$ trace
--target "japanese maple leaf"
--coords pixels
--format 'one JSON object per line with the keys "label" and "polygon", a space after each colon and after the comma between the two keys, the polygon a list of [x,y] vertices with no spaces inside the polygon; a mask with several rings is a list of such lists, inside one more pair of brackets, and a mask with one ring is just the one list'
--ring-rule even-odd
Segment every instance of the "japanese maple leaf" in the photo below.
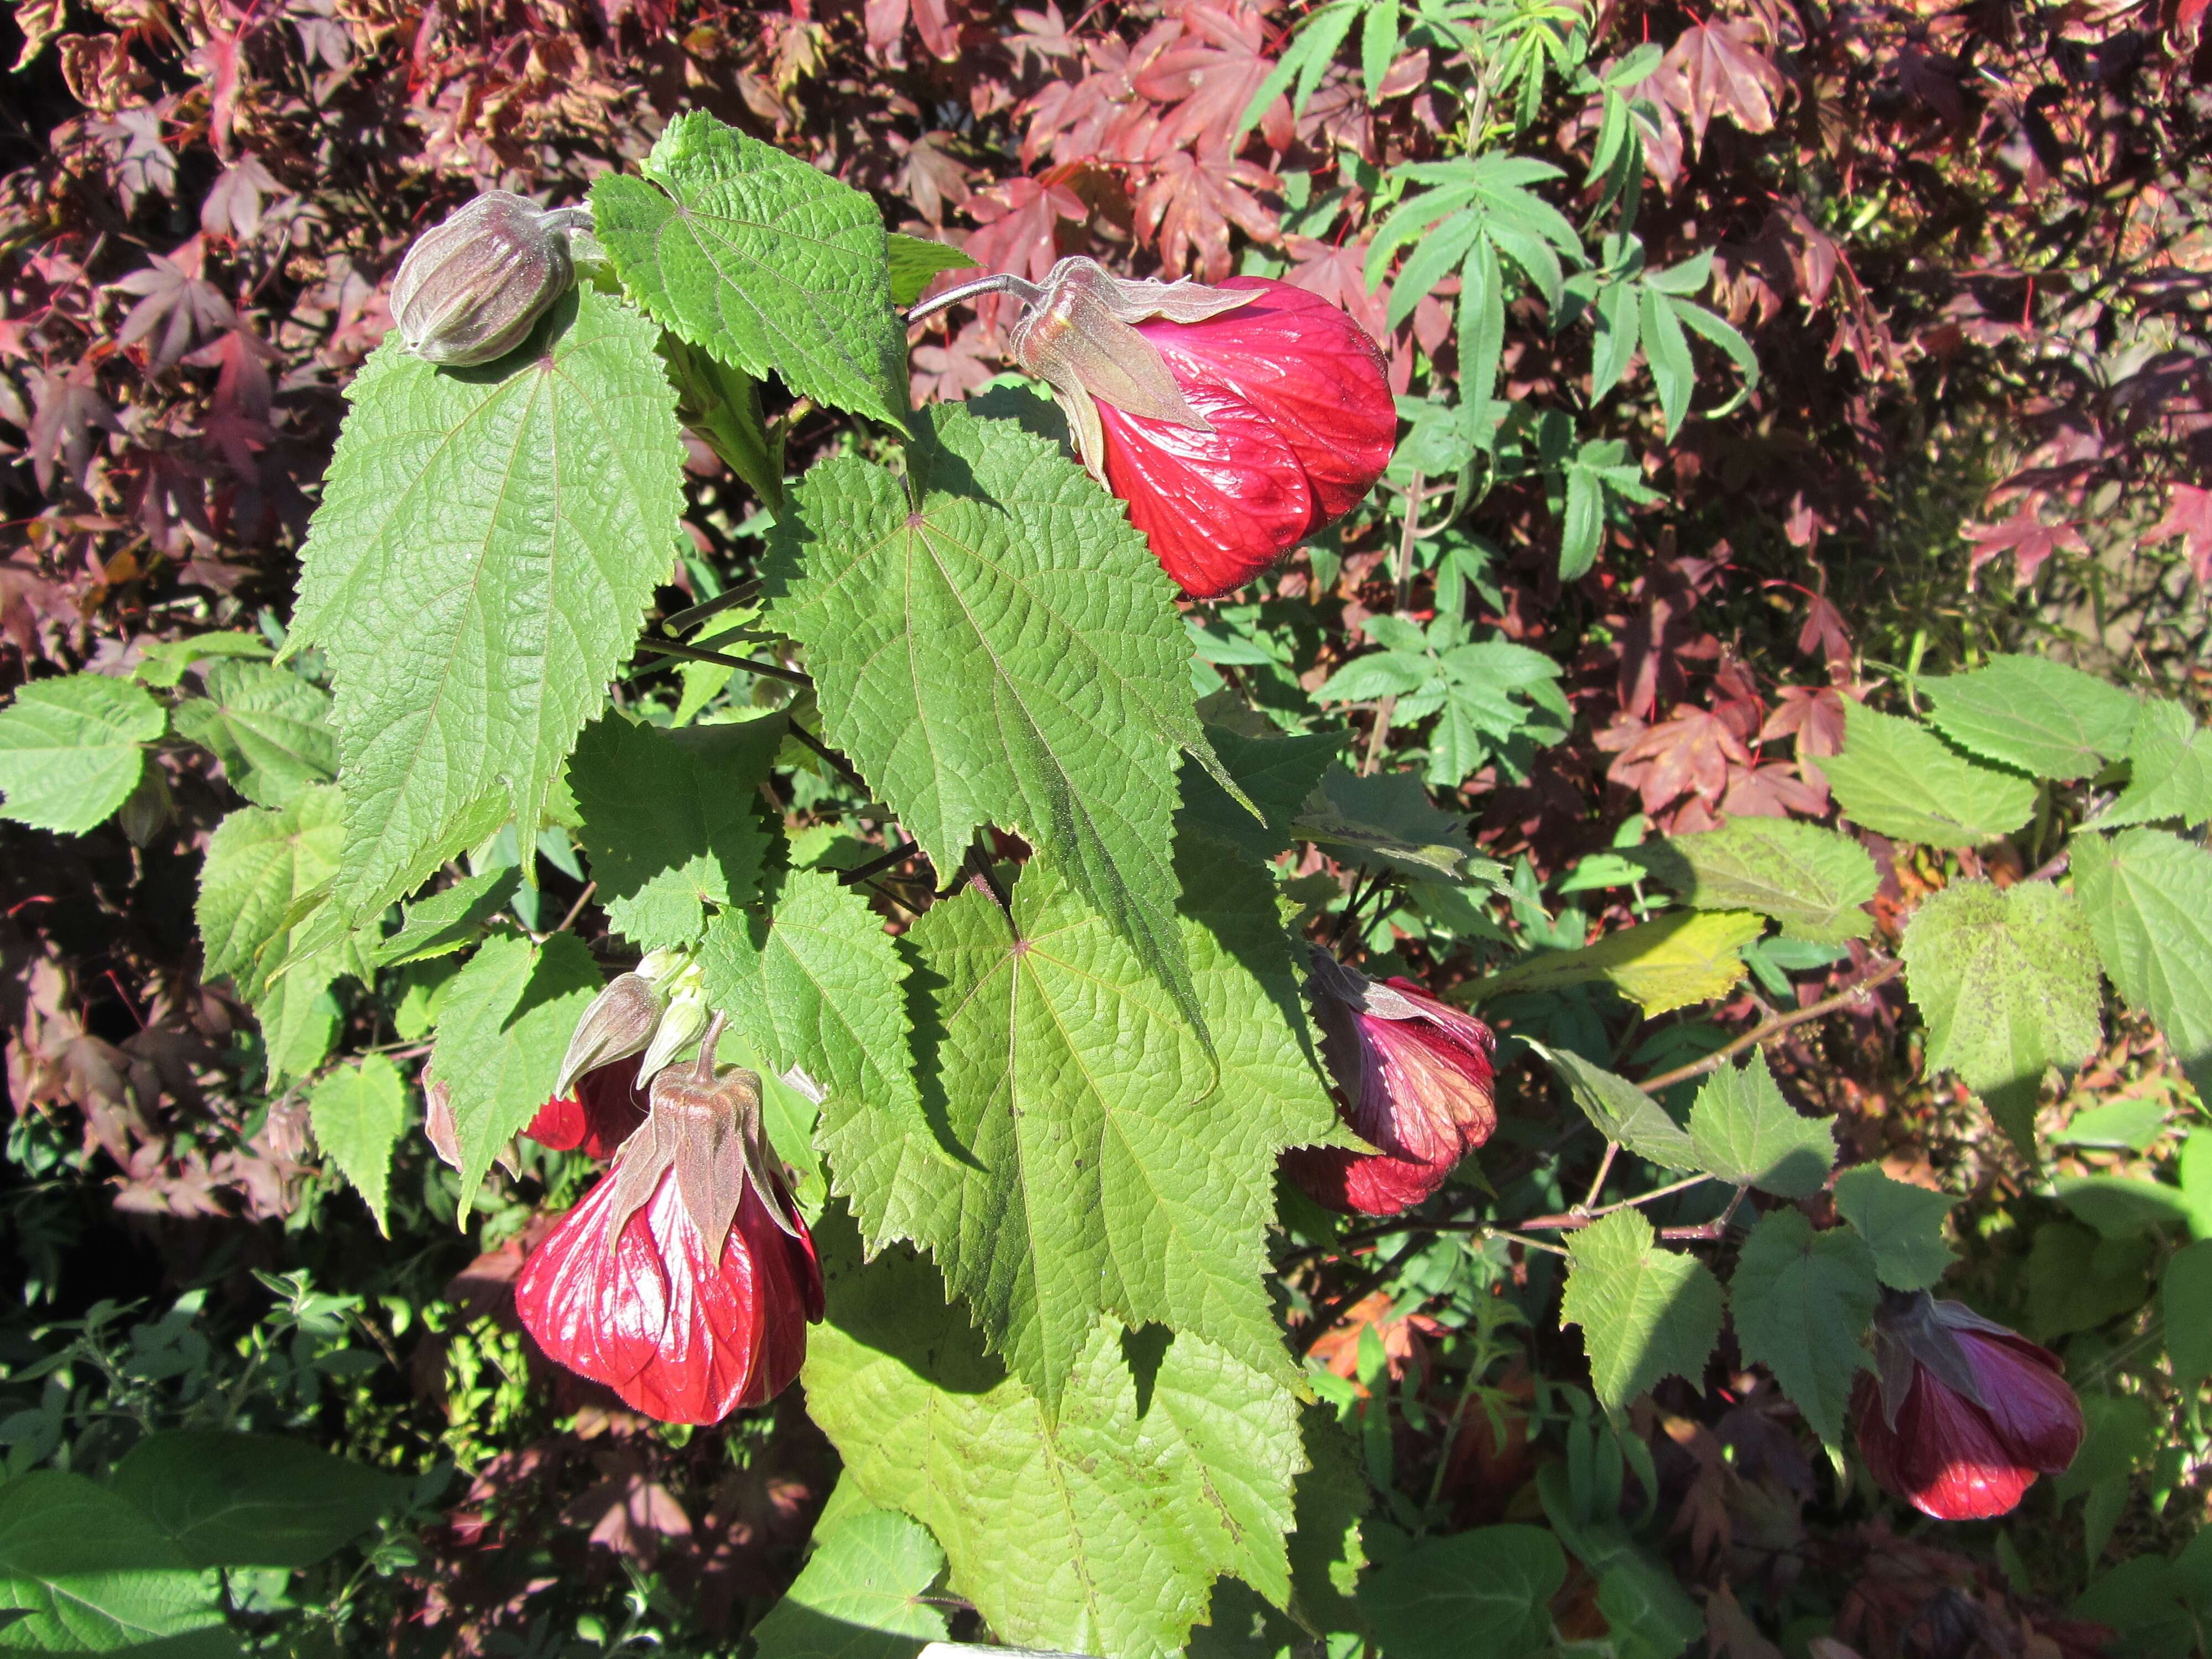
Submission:
{"label": "japanese maple leaf", "polygon": [[945,0],[913,0],[909,8],[909,0],[868,0],[865,9],[865,26],[869,48],[885,58],[896,58],[909,13],[926,48],[939,60],[949,61],[958,56],[958,22],[950,15]]}
{"label": "japanese maple leaf", "polygon": [[2164,517],[2146,534],[2146,543],[2157,544],[2178,536],[2183,538],[2194,575],[2200,583],[2212,580],[2212,489],[2178,483],[2172,484]]}
{"label": "japanese maple leaf", "polygon": [[108,154],[108,179],[131,212],[135,212],[140,198],[149,193],[173,196],[176,176],[176,160],[161,139],[161,115],[155,108],[142,106],[121,109],[112,121],[95,121],[88,129]]}
{"label": "japanese maple leaf", "polygon": [[1827,809],[1827,792],[1802,780],[1788,763],[1775,762],[1732,772],[1720,805],[1721,811],[1730,816],[1817,817]]}
{"label": "japanese maple leaf", "polygon": [[1047,68],[1055,60],[1077,58],[1081,54],[1082,42],[1070,32],[1056,0],[1049,0],[1042,12],[1021,9],[1013,12],[1014,31],[1003,37],[1003,42],[1012,57],[1018,74],[1032,67]]}
{"label": "japanese maple leaf", "polygon": [[[1643,729],[1622,749],[1607,773],[1611,780],[1638,790],[1645,811],[1655,814],[1685,793],[1694,793],[1708,802],[1718,802],[1728,787],[1732,763],[1740,769],[1750,766],[1751,755],[1728,720],[1711,710],[1687,708],[1679,709],[1666,720]],[[1602,740],[1612,733],[1600,734],[1600,748],[1611,746]]]}
{"label": "japanese maple leaf", "polygon": [[1761,742],[1794,737],[1799,760],[1837,755],[1841,751],[1844,730],[1844,698],[1835,687],[1788,686],[1778,690],[1776,707],[1759,730]]}
{"label": "japanese maple leaf", "polygon": [[1340,246],[1303,236],[1288,238],[1284,246],[1291,263],[1283,280],[1315,293],[1345,310],[1382,347],[1390,340],[1387,320],[1388,281],[1370,293],[1363,276],[1368,246],[1366,240]]}
{"label": "japanese maple leaf", "polygon": [[1993,525],[1966,525],[1960,533],[1976,544],[1970,556],[1969,586],[1982,567],[2008,551],[2014,556],[2017,580],[2023,587],[2032,582],[2044,563],[2059,550],[2086,550],[2087,545],[2075,524],[2045,525],[2036,512],[2040,496],[2024,496],[2010,516]]}
{"label": "japanese maple leaf", "polygon": [[1135,199],[1139,234],[1156,242],[1163,264],[1171,273],[1181,274],[1195,258],[1202,281],[1218,283],[1232,273],[1227,239],[1229,224],[1234,222],[1256,241],[1273,242],[1279,230],[1277,217],[1250,192],[1255,189],[1280,190],[1277,176],[1255,163],[1232,160],[1223,151],[1196,155],[1179,150],[1167,154]]}
{"label": "japanese maple leaf", "polygon": [[218,369],[217,387],[203,431],[240,477],[252,479],[257,472],[254,457],[274,437],[268,419],[272,400],[268,365],[283,361],[278,352],[241,324],[185,359],[194,367],[214,367]]}
{"label": "japanese maple leaf", "polygon": [[1798,635],[1797,648],[1802,655],[1819,655],[1830,668],[1850,665],[1853,653],[1850,639],[1840,611],[1823,594],[1814,594],[1808,601],[1807,618]]}
{"label": "japanese maple leaf", "polygon": [[242,241],[254,238],[262,225],[264,197],[283,193],[283,187],[257,157],[249,155],[222,173],[201,204],[202,231],[208,234]]}
{"label": "japanese maple leaf", "polygon": [[960,207],[973,195],[969,169],[944,147],[955,135],[940,131],[923,134],[908,147],[900,182],[907,199],[912,202],[921,217],[933,226],[942,226],[946,207]]}
{"label": "japanese maple leaf", "polygon": [[[1157,161],[1177,149],[1231,154],[1243,112],[1275,65],[1260,52],[1266,33],[1257,9],[1199,0],[1182,11],[1181,40],[1133,58],[1130,82],[1139,96],[1173,106],[1152,134],[1144,159]],[[1290,146],[1293,132],[1288,101],[1279,95],[1262,114],[1259,130],[1269,148],[1279,153]]]}
{"label": "japanese maple leaf", "polygon": [[[1150,118],[1150,106],[1133,94],[1128,74],[1133,49],[1116,35],[1086,43],[1087,71],[1079,81],[1054,81],[1025,102],[1021,111],[1029,118],[1020,152],[1024,167],[1030,167],[1048,149],[1059,161],[1070,162],[1097,157],[1125,157],[1123,142],[1129,130]],[[1155,27],[1172,32],[1179,27],[1171,21]]]}
{"label": "japanese maple leaf", "polygon": [[1731,21],[1696,24],[1686,28],[1667,56],[1665,64],[1675,71],[1662,89],[1690,120],[1694,146],[1701,148],[1708,124],[1715,113],[1725,114],[1747,132],[1765,133],[1774,127],[1773,101],[1782,96],[1787,85],[1779,71],[1749,37],[1744,24]]}
{"label": "japanese maple leaf", "polygon": [[932,341],[915,347],[910,354],[910,386],[917,406],[929,400],[959,401],[992,379],[1002,364],[981,323],[973,321],[946,342]]}
{"label": "japanese maple leaf", "polygon": [[151,253],[149,265],[112,284],[118,291],[141,296],[125,320],[116,339],[124,346],[149,340],[149,366],[158,372],[170,368],[201,341],[237,325],[235,312],[222,292],[202,277],[200,239],[196,236],[179,246],[173,258]]}
{"label": "japanese maple leaf", "polygon": [[94,456],[94,429],[114,432],[121,429],[98,386],[96,365],[82,357],[64,369],[40,369],[33,388],[33,412],[27,436],[33,472],[41,492],[51,493],[58,464],[62,476],[79,491],[88,491],[90,467]]}
{"label": "japanese maple leaf", "polygon": [[[1064,185],[1018,175],[970,196],[962,209],[982,227],[967,236],[963,248],[985,272],[1007,272],[1041,282],[1062,253],[1058,231],[1061,222],[1084,222],[1089,210],[1080,198]],[[995,327],[1000,301],[988,298],[977,305],[977,313]]]}

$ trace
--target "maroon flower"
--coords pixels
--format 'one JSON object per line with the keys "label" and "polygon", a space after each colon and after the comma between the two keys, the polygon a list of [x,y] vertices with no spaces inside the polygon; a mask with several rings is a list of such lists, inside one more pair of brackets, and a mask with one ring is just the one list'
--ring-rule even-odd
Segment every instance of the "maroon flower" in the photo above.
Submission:
{"label": "maroon flower", "polygon": [[1492,1036],[1479,1020],[1438,1000],[1410,979],[1394,978],[1377,985],[1316,948],[1310,990],[1322,1030],[1324,1056],[1339,1086],[1339,1112],[1351,1129],[1378,1150],[1370,1154],[1330,1146],[1297,1148],[1285,1155],[1285,1168],[1294,1181],[1317,1201],[1340,1211],[1376,1215],[1397,1214],[1433,1194],[1462,1158],[1485,1142],[1497,1125],[1492,1091]]}
{"label": "maroon flower", "polygon": [[647,1103],[638,1060],[627,1059],[584,1073],[569,1096],[549,1098],[522,1133],[555,1152],[581,1151],[590,1158],[602,1161],[613,1158],[620,1146],[646,1121]]}
{"label": "maroon flower", "polygon": [[2060,1474],[2071,1463],[2084,1435],[2083,1414],[2055,1354],[1958,1304],[1917,1294],[1887,1294],[1874,1328],[1880,1378],[1862,1375],[1854,1388],[1853,1416],[1860,1454],[1878,1483],[1933,1518],[1946,1520],[1987,1519],[2012,1510],[2039,1474]]}
{"label": "maroon flower", "polygon": [[761,1130],[759,1079],[749,1071],[713,1066],[719,1018],[708,1030],[696,1065],[662,1072],[653,1079],[645,1122],[622,1146],[611,1170],[530,1256],[517,1283],[517,1307],[525,1327],[554,1359],[611,1388],[632,1407],[663,1421],[707,1424],[773,1397],[794,1378],[805,1354],[805,1325],[823,1317],[823,1285],[808,1231],[793,1206]]}

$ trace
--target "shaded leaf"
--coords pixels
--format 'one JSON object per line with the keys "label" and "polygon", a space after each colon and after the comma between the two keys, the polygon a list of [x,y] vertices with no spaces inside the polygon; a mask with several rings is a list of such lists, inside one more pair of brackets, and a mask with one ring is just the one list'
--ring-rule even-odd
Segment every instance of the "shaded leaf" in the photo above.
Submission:
{"label": "shaded leaf", "polygon": [[1923,679],[1917,688],[1931,705],[1930,720],[1948,738],[1976,754],[2041,777],[2064,781],[2087,777],[2127,753],[2139,706],[2133,696],[2106,681],[2044,658],[2004,654],[1972,673]]}
{"label": "shaded leaf", "polygon": [[1873,1370],[1871,1356],[1863,1344],[1879,1298],[1880,1286],[1872,1250],[1856,1231],[1844,1227],[1815,1233],[1802,1212],[1782,1207],[1762,1216],[1742,1248],[1731,1283],[1731,1308],[1739,1344],[1747,1361],[1766,1365],[1810,1425],[1831,1448],[1841,1444],[1845,1408],[1858,1371]]}
{"label": "shaded leaf", "polygon": [[1942,1224],[1954,1201],[1946,1194],[1893,1180],[1873,1164],[1861,1164],[1838,1174],[1833,1188],[1837,1210],[1867,1241],[1880,1281],[1896,1290],[1926,1290],[1936,1284],[1956,1258],[1942,1237]]}
{"label": "shaded leaf", "polygon": [[1620,856],[1641,866],[1699,910],[1753,910],[1779,921],[1783,937],[1832,945],[1866,935],[1872,924],[1863,906],[1876,892],[1879,879],[1871,858],[1857,843],[1831,830],[1784,819],[1739,816],[1709,831],[1667,839],[1621,851]]}

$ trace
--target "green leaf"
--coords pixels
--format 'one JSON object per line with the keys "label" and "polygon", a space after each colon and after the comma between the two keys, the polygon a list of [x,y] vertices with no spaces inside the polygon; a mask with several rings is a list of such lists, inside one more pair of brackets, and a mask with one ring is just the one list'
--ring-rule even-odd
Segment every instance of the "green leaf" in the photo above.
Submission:
{"label": "green leaf", "polygon": [[243,1649],[224,1623],[218,1585],[131,1500],[81,1475],[40,1469],[0,1484],[0,1650],[52,1654],[143,1652],[166,1659],[234,1659]]}
{"label": "green leaf", "polygon": [[2169,1259],[2163,1272],[2160,1293],[2166,1344],[2177,1385],[2188,1389],[2212,1375],[2212,1241],[2198,1240],[2182,1248]]}
{"label": "green leaf", "polygon": [[1699,1168],[1735,1185],[1748,1185],[1784,1198],[1804,1198],[1823,1188],[1835,1160],[1834,1133],[1830,1122],[1801,1116],[1784,1098],[1762,1052],[1754,1050],[1745,1066],[1723,1066],[1707,1079],[1692,1107],[1687,1129]]}
{"label": "green leaf", "polygon": [[82,835],[118,810],[137,785],[143,765],[143,745],[161,738],[168,720],[161,704],[139,686],[97,673],[82,673],[22,684],[0,719],[0,816],[58,833]]}
{"label": "green leaf", "polygon": [[197,919],[204,949],[204,973],[209,977],[231,975],[248,1000],[258,1004],[267,993],[271,977],[289,960],[293,942],[307,923],[291,921],[295,908],[336,875],[340,865],[344,835],[342,797],[334,787],[304,788],[281,813],[251,806],[229,813],[212,834],[200,874]]}
{"label": "green leaf", "polygon": [[1309,1406],[1301,1414],[1302,1442],[1310,1467],[1296,1479],[1294,1489],[1295,1528],[1287,1540],[1292,1590],[1287,1610],[1310,1631],[1358,1630],[1364,1620],[1355,1598],[1365,1559],[1361,1523],[1372,1505],[1372,1496],[1352,1438],[1337,1425],[1326,1406]]}
{"label": "green leaf", "polygon": [[769,914],[724,915],[710,930],[699,957],[708,996],[781,1072],[797,1066],[826,1091],[822,1140],[841,1174],[882,1141],[903,1139],[925,1151],[937,1145],[936,1130],[925,1116],[913,1069],[909,1022],[904,1000],[907,965],[878,917],[855,890],[842,886],[832,871],[799,870],[789,872]]}
{"label": "green leaf", "polygon": [[2164,1131],[2169,1109],[2167,1103],[2156,1097],[2119,1098],[2075,1114],[2063,1127],[2048,1137],[2054,1144],[2146,1152]]}
{"label": "green leaf", "polygon": [[462,1152],[462,1213],[491,1163],[551,1097],[561,1059],[577,1020],[606,983],[588,948],[573,934],[561,933],[538,945],[520,937],[489,938],[444,992],[434,1048],[424,1074],[426,1082],[447,1085],[457,1141]]}
{"label": "green leaf", "polygon": [[1190,975],[1176,929],[1170,847],[1177,750],[1212,758],[1190,699],[1186,635],[1158,564],[1115,501],[1059,451],[1012,425],[939,404],[928,411],[933,435],[908,450],[908,480],[854,456],[819,463],[793,492],[794,514],[775,527],[763,573],[773,626],[806,645],[828,739],[851,758],[942,872],[961,870],[975,833],[989,823],[1016,830],[1061,858],[1081,890],[1194,1018]]}
{"label": "green leaf", "polygon": [[2139,706],[2133,696],[2107,681],[2045,658],[2002,654],[1973,673],[1922,679],[1916,688],[1930,703],[1930,720],[1949,739],[1978,755],[2042,777],[2065,781],[2088,776],[2127,753]]}
{"label": "green leaf", "polygon": [[2126,1001],[2155,1022],[2201,1094],[2212,1094],[2212,854],[2164,830],[2136,828],[2112,838],[2077,833],[2069,843],[2075,889],[2104,968]]}
{"label": "green leaf", "polygon": [[945,1565],[945,1555],[926,1529],[902,1514],[875,1509],[848,1515],[827,1529],[817,1528],[813,1552],[785,1595],[751,1631],[757,1659],[912,1659],[927,1642],[945,1639],[949,1629],[941,1609],[921,1599]]}
{"label": "green leaf", "polygon": [[904,331],[893,312],[886,236],[877,209],[866,196],[799,160],[695,111],[672,121],[642,165],[643,179],[609,172],[592,189],[594,229],[623,283],[652,315],[685,340],[757,378],[774,372],[795,392],[902,428],[908,420]]}
{"label": "green leaf", "polygon": [[2088,922],[2073,896],[2046,882],[2025,882],[2002,890],[1984,881],[1958,882],[1923,901],[1904,930],[1901,948],[1908,988],[1929,1026],[1928,1070],[1952,1069],[1975,1091],[1990,1097],[2004,1127],[2024,1153],[2033,1157],[2033,1096],[2050,1066],[2070,1067],[2087,1058],[2101,1037],[2101,991]]}
{"label": "green leaf", "polygon": [[225,660],[216,663],[205,678],[207,696],[185,701],[174,712],[177,735],[208,748],[222,764],[232,786],[249,800],[264,806],[281,809],[304,787],[332,781],[338,768],[337,738],[328,720],[330,700],[320,690],[291,672],[258,662]]}
{"label": "green leaf", "polygon": [[137,1443],[115,1468],[111,1487],[152,1516],[197,1566],[301,1568],[313,1566],[407,1503],[411,1480],[337,1456],[300,1438],[279,1435],[204,1431],[175,1431],[152,1435]]}
{"label": "green leaf", "polygon": [[1648,362],[1660,398],[1664,420],[1664,437],[1670,443],[1689,409],[1695,386],[1695,368],[1680,318],[1666,296],[1647,283],[1640,295],[1640,331]]}
{"label": "green leaf", "polygon": [[508,905],[520,883],[520,867],[513,866],[456,879],[450,886],[405,906],[400,929],[373,947],[372,959],[378,968],[391,968],[443,957],[475,945],[485,926]]}
{"label": "green leaf", "polygon": [[665,732],[612,711],[583,731],[568,774],[583,822],[580,835],[611,925],[641,949],[693,945],[705,929],[711,907],[742,906],[753,901],[769,838],[761,821],[760,784],[767,778],[786,726],[781,720],[758,720]]}
{"label": "green leaf", "polygon": [[1263,823],[1234,799],[1203,768],[1186,759],[1181,775],[1182,817],[1261,859],[1271,859],[1289,848],[1296,836],[1297,816],[1349,736],[1343,731],[1259,737],[1243,734],[1208,720],[1205,734],[1228,774],[1267,817]]}
{"label": "green leaf", "polygon": [[1425,1538],[1361,1585],[1360,1600],[1389,1659],[1525,1659],[1552,1646],[1552,1622],[1547,1605],[1566,1581],[1566,1559],[1557,1540],[1540,1527],[1513,1524],[1478,1528],[1446,1536]]}
{"label": "green leaf", "polygon": [[2090,1329],[2142,1307],[2150,1290],[2149,1270],[2154,1246],[2148,1237],[2103,1238],[2088,1228],[2051,1219],[2036,1228],[2028,1262],[2028,1312],[2038,1339],[2047,1342],[2075,1331]]}
{"label": "green leaf", "polygon": [[1668,1115],[1662,1103],[1626,1079],[1597,1066],[1571,1050],[1550,1048],[1524,1038],[1552,1067],[1582,1113],[1605,1138],[1666,1169],[1686,1170],[1698,1168],[1698,1155],[1688,1134]]}
{"label": "green leaf", "polygon": [[382,1233],[389,1237],[386,1203],[390,1158],[407,1118],[405,1090],[396,1066],[382,1054],[369,1054],[355,1064],[340,1067],[317,1083],[311,1097],[311,1126],[318,1144],[362,1195]]}
{"label": "green leaf", "polygon": [[1592,310],[1596,333],[1592,358],[1591,399],[1594,404],[1606,396],[1619,384],[1633,358],[1639,339],[1638,285],[1631,280],[1613,281],[1600,290]]}
{"label": "green leaf", "polygon": [[1437,810],[1416,774],[1397,770],[1359,777],[1339,764],[1329,767],[1293,822],[1302,837],[1336,852],[1341,862],[1374,864],[1419,879],[1466,880],[1471,866],[1486,862],[1474,859],[1464,815]]}
{"label": "green leaf", "polygon": [[672,390],[653,347],[659,331],[633,310],[585,284],[556,304],[526,346],[493,366],[440,371],[388,337],[361,370],[306,550],[289,649],[319,642],[332,665],[347,806],[347,858],[337,890],[350,917],[370,915],[410,889],[447,857],[514,819],[526,840],[536,835],[562,762],[636,636],[646,602],[669,569],[678,535],[683,454]]}
{"label": "green leaf", "polygon": [[1872,925],[1863,905],[1875,895],[1879,879],[1871,857],[1856,842],[1832,830],[1786,819],[1740,816],[1709,831],[1663,839],[1620,853],[1699,910],[1753,910],[1780,922],[1784,937],[1836,945],[1866,935]]}
{"label": "green leaf", "polygon": [[2122,1176],[2100,1174],[2086,1176],[2058,1176],[2052,1182],[2053,1194],[2077,1218],[2087,1223],[2106,1238],[2122,1238],[2160,1227],[2185,1228],[2191,1224],[2193,1210],[2188,1196],[2181,1188],[2164,1182]]}
{"label": "green leaf", "polygon": [[824,1123],[839,1190],[849,1193],[871,1243],[902,1237],[928,1248],[1012,1370],[1056,1410],[1101,1311],[1206,1338],[1258,1373],[1291,1377],[1262,1281],[1279,1151],[1329,1137],[1335,1120],[1316,1069],[1297,969],[1265,871],[1201,835],[1178,842],[1184,889],[1182,936],[1218,1060],[1215,1063],[1131,951],[1081,898],[1048,855],[1030,860],[1015,887],[1012,915],[973,890],[927,912],[906,937],[919,951],[934,1009],[915,1011],[927,1107],[959,1159],[947,1162],[902,1122],[880,1115]]}
{"label": "green leaf", "polygon": [[266,1088],[272,1093],[315,1071],[331,1052],[336,1039],[340,1011],[328,988],[337,975],[336,957],[330,952],[290,959],[255,1007],[266,1048]]}
{"label": "green leaf", "polygon": [[1873,1164],[1862,1164],[1845,1170],[1836,1177],[1833,1191],[1837,1212],[1860,1233],[1871,1250],[1877,1278],[1893,1289],[1907,1291],[1929,1289],[1941,1279],[1956,1258],[1942,1237],[1942,1222],[1955,1201],[1946,1194],[1893,1180]]}
{"label": "green leaf", "polygon": [[1292,1520],[1292,1480],[1304,1465],[1297,1403],[1286,1387],[1190,1333],[1119,1337],[1109,1322],[1094,1325],[1082,1343],[1055,1413],[985,1355],[927,1265],[896,1249],[862,1268],[848,1224],[820,1231],[829,1321],[811,1334],[803,1379],[810,1411],[832,1441],[861,1495],[921,1521],[946,1548],[950,1590],[971,1601],[1001,1642],[1124,1659],[1167,1659],[1181,1650],[1218,1575],[1233,1573],[1280,1605],[1290,1585],[1283,1534]]}
{"label": "green leaf", "polygon": [[2212,817],[2212,734],[2198,727],[2180,704],[2155,699],[2142,706],[2129,743],[2130,781],[2117,801],[2087,826],[2101,829],[2175,818],[2192,830]]}
{"label": "green leaf", "polygon": [[1815,1233],[1805,1216],[1796,1208],[1780,1208],[1764,1214],[1744,1243],[1731,1283],[1731,1307],[1740,1348],[1747,1361],[1765,1365],[1826,1444],[1840,1445],[1845,1410],[1856,1373],[1874,1367],[1861,1339],[1869,1328],[1881,1291],[1875,1257],[1867,1242],[1849,1227]]}
{"label": "green leaf", "polygon": [[1571,1264],[1562,1300],[1561,1322],[1581,1327],[1589,1356],[1593,1391],[1608,1412],[1618,1413],[1667,1375],[1677,1375],[1700,1389],[1705,1365],[1720,1334],[1723,1313],[1723,1289],[1709,1270],[1692,1256],[1659,1246],[1652,1225],[1635,1210],[1620,1210],[1568,1236]]}
{"label": "green leaf", "polygon": [[935,276],[945,270],[977,268],[977,262],[961,250],[948,244],[893,232],[887,235],[890,302],[901,309],[915,304]]}
{"label": "green leaf", "polygon": [[1487,1000],[1501,995],[1549,991],[1598,981],[1610,983],[1653,1016],[1721,996],[1731,988],[1747,970],[1740,951],[1764,932],[1764,921],[1757,915],[1736,912],[1676,913],[1618,931],[1577,950],[1541,953],[1463,988],[1468,1000]]}
{"label": "green leaf", "polygon": [[1882,714],[1846,699],[1844,744],[1842,752],[1820,762],[1838,805],[1848,820],[1882,835],[1943,848],[1970,848],[2018,830],[2033,813],[2036,789],[2032,781],[1972,763],[1914,721]]}
{"label": "green leaf", "polygon": [[273,646],[258,632],[234,631],[204,634],[175,640],[146,641],[140,659],[132,670],[132,677],[145,685],[165,689],[175,687],[191,665],[210,657],[266,659],[273,654]]}

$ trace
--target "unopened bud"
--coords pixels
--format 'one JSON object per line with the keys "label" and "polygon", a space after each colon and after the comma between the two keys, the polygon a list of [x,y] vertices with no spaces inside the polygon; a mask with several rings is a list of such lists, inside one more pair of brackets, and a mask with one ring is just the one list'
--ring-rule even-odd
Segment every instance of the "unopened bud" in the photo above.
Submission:
{"label": "unopened bud", "polygon": [[577,1079],[588,1071],[641,1053],[653,1040],[667,1000],[665,993],[645,973],[633,970],[613,980],[587,1009],[573,1032],[553,1089],[556,1097],[569,1096]]}
{"label": "unopened bud", "polygon": [[541,314],[574,281],[570,232],[590,222],[586,210],[548,210],[510,191],[491,191],[480,194],[418,239],[404,260],[391,295],[391,310],[405,346],[432,363],[457,368],[489,362],[518,345]]}
{"label": "unopened bud", "polygon": [[705,1031],[712,1014],[696,966],[670,981],[668,1000],[640,1066],[640,1077],[652,1079]]}

